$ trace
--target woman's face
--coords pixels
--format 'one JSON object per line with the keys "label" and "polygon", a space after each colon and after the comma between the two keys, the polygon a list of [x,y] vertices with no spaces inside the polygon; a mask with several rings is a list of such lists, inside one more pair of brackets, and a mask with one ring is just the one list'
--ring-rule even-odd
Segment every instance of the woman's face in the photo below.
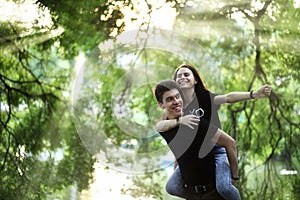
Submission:
{"label": "woman's face", "polygon": [[179,84],[182,89],[194,88],[194,85],[197,83],[191,70],[185,67],[181,67],[177,72],[175,81]]}

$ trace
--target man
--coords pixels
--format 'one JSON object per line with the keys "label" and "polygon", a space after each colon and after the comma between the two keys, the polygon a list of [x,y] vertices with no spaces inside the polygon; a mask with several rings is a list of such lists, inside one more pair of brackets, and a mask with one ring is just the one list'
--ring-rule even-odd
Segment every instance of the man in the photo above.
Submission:
{"label": "man", "polygon": [[[169,131],[164,132],[160,132],[161,135],[166,141],[171,150],[174,154],[179,166],[185,186],[185,198],[188,200],[224,200],[216,191],[215,186],[215,165],[214,156],[212,151],[212,146],[216,143],[226,147],[229,143],[226,142],[229,136],[225,133],[216,127],[210,127],[208,132],[209,123],[203,119],[202,119],[192,127],[184,125],[177,126]],[[174,80],[165,80],[158,83],[155,87],[154,91],[159,107],[163,109],[166,115],[169,120],[177,120],[184,115],[183,110],[183,101],[180,87]],[[199,153],[202,146],[210,146],[211,148],[203,148],[209,151],[205,152],[205,156],[199,157],[200,153]]]}

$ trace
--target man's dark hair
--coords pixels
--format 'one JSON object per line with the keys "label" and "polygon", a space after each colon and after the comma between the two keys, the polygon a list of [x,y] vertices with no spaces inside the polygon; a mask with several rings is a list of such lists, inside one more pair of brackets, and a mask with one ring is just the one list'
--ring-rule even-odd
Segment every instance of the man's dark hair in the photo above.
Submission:
{"label": "man's dark hair", "polygon": [[163,97],[164,93],[173,89],[177,89],[178,90],[180,94],[182,99],[183,99],[183,95],[181,89],[180,90],[180,85],[173,80],[165,80],[158,82],[154,89],[154,93],[157,101],[161,103],[163,103]]}

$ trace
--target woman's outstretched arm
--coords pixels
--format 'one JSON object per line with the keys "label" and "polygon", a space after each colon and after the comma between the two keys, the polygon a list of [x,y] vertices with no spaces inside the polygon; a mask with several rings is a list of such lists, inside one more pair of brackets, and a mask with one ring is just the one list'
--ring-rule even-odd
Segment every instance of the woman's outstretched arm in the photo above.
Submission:
{"label": "woman's outstretched arm", "polygon": [[264,85],[258,89],[254,91],[255,90],[248,92],[231,92],[227,94],[215,96],[214,101],[214,103],[218,105],[226,103],[233,103],[250,100],[253,99],[264,98],[270,96],[272,89],[270,85]]}

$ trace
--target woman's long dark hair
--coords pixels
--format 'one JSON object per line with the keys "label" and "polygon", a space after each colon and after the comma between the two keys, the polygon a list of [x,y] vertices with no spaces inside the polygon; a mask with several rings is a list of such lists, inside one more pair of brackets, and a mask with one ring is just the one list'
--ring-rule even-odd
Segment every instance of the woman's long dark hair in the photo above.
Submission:
{"label": "woman's long dark hair", "polygon": [[181,65],[175,70],[173,79],[176,81],[177,74],[179,69],[182,68],[187,68],[191,70],[193,74],[195,79],[198,82],[195,85],[195,92],[198,92],[198,90],[202,90],[209,91],[205,84],[201,78],[199,74],[199,73],[196,68],[192,67],[193,66],[186,64],[182,64],[184,65]]}

